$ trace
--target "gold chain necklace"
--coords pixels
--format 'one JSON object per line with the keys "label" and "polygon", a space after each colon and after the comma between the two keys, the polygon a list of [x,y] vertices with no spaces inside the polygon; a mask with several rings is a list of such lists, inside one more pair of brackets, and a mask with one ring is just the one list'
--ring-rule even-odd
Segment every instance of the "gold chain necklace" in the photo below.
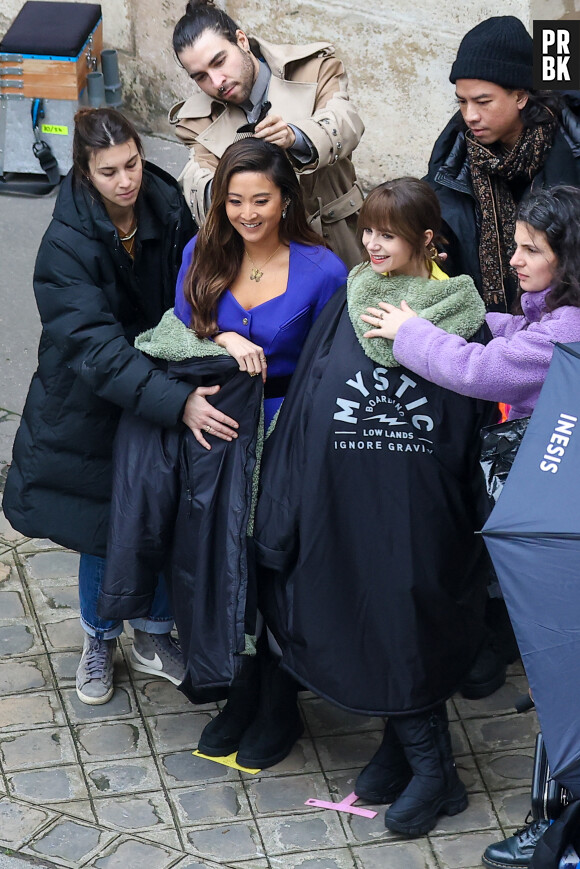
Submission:
{"label": "gold chain necklace", "polygon": [[134,227],[126,236],[122,236],[118,227],[116,227],[119,235],[119,238],[124,248],[129,255],[133,258],[133,250],[135,242],[135,238],[138,227],[137,219],[135,219]]}
{"label": "gold chain necklace", "polygon": [[254,280],[257,284],[260,281],[264,273],[263,270],[264,266],[266,266],[282,246],[281,242],[276,249],[260,267],[257,266],[248,252],[245,248],[245,252],[253,267],[250,274],[250,280]]}

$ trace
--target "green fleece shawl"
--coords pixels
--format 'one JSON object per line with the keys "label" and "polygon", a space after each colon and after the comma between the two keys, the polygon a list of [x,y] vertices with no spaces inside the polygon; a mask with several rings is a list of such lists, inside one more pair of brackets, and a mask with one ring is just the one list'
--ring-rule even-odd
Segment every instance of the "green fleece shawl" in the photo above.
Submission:
{"label": "green fleece shawl", "polygon": [[154,358],[177,362],[193,358],[216,356],[228,356],[227,351],[209,339],[199,338],[195,332],[184,324],[174,313],[173,309],[168,309],[156,327],[138,335],[135,341],[135,347],[142,352]]}
{"label": "green fleece shawl", "polygon": [[[178,362],[193,358],[225,356],[229,355],[227,351],[209,339],[201,339],[175,315],[172,308],[165,313],[156,327],[138,335],[135,341],[135,347],[153,358],[174,362]],[[247,536],[252,536],[259,481],[259,476],[264,438],[264,413],[262,404],[256,444],[256,462],[252,483],[252,502],[247,531]],[[274,419],[269,430],[273,429]]]}
{"label": "green fleece shawl", "polygon": [[473,336],[485,321],[485,306],[471,278],[465,275],[442,280],[418,277],[377,275],[369,265],[352,268],[347,280],[347,300],[349,315],[357,337],[366,355],[375,362],[388,368],[399,366],[393,354],[393,341],[381,338],[363,338],[364,333],[373,327],[360,319],[361,314],[367,314],[367,307],[379,307],[379,302],[387,302],[399,306],[404,299],[420,317],[428,320],[448,332],[459,335],[467,340]]}

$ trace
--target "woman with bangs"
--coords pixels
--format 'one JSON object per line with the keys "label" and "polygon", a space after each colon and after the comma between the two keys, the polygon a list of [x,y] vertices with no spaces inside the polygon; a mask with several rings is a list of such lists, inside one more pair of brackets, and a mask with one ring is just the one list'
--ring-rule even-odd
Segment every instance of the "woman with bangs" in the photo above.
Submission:
{"label": "woman with bangs", "polygon": [[357,796],[376,803],[393,803],[384,817],[387,828],[409,836],[423,835],[433,828],[440,814],[457,814],[467,807],[467,795],[453,761],[445,702],[457,689],[474,659],[482,638],[487,562],[481,539],[475,536],[485,518],[486,500],[479,460],[479,430],[496,411],[489,403],[465,397],[435,385],[397,363],[390,342],[366,339],[367,308],[380,311],[379,302],[407,300],[422,316],[469,341],[486,340],[485,307],[470,277],[447,278],[437,262],[441,218],[437,197],[426,183],[410,177],[379,184],[369,195],[360,211],[359,228],[369,259],[349,272],[346,293],[336,293],[315,325],[304,348],[276,428],[266,444],[255,531],[259,559],[270,580],[263,590],[264,615],[282,650],[282,667],[310,689],[341,707],[360,714],[388,717],[381,746],[355,782]]}

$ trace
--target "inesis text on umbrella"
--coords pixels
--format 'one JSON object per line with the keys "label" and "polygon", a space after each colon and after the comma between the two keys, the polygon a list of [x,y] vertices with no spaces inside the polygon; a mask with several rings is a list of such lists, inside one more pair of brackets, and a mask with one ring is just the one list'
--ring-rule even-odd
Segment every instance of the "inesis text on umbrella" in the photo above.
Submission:
{"label": "inesis text on umbrella", "polygon": [[540,470],[547,472],[556,473],[570,440],[574,428],[577,421],[577,417],[562,413],[559,418],[558,423],[554,431],[546,448],[546,452],[540,464]]}

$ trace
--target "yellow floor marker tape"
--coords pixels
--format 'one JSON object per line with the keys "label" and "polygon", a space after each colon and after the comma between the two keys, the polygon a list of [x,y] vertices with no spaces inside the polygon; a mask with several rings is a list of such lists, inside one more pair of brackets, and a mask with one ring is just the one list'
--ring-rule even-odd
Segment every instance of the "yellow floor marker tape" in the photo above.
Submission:
{"label": "yellow floor marker tape", "polygon": [[196,749],[191,753],[194,755],[244,772],[252,774],[256,774],[262,770],[258,769],[251,769],[239,765],[236,761],[237,751],[227,756],[219,757],[214,757],[203,754]]}

